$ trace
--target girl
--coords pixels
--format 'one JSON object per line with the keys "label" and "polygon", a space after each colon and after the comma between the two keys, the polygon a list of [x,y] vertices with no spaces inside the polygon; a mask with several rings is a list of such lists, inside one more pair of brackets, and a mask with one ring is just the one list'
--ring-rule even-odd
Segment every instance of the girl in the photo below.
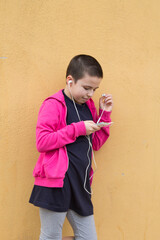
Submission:
{"label": "girl", "polygon": [[39,211],[41,224],[40,240],[62,240],[62,227],[66,216],[72,227],[74,232],[74,237],[65,237],[63,240],[69,240],[73,239],[80,240],[97,240],[96,228],[95,227],[93,207],[91,197],[91,186],[93,178],[92,159],[94,156],[92,149],[96,151],[105,143],[109,136],[109,126],[98,126],[97,124],[100,120],[103,122],[111,122],[110,115],[112,111],[113,103],[111,94],[104,94],[99,100],[99,115],[97,115],[97,111],[92,98],[94,91],[98,88],[103,77],[103,72],[101,67],[97,60],[93,57],[88,55],[80,54],[72,58],[68,66],[66,73],[66,84],[65,88],[60,90],[44,100],[40,108],[36,128],[36,146],[40,154],[34,169],[33,174],[35,180],[32,192],[30,197],[29,202],[39,207]]}

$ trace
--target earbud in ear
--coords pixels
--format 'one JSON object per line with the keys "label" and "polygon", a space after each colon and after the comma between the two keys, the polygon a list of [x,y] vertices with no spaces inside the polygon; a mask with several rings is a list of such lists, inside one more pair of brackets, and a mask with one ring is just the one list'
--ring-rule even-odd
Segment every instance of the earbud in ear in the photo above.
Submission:
{"label": "earbud in ear", "polygon": [[70,80],[69,79],[68,84],[72,83],[72,80]]}

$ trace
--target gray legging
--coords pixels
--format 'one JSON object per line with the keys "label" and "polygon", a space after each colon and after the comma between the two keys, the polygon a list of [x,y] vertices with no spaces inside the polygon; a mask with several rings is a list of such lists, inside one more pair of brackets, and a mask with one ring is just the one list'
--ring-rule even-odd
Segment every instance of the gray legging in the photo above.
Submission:
{"label": "gray legging", "polygon": [[95,227],[94,216],[92,215],[86,216],[82,216],[78,214],[74,211],[70,209],[66,212],[57,212],[53,211],[43,208],[39,207],[40,218],[41,222],[41,231],[39,240],[62,240],[62,230],[64,222],[66,216],[73,229],[75,238],[73,239],[78,240],[97,240],[96,228]]}

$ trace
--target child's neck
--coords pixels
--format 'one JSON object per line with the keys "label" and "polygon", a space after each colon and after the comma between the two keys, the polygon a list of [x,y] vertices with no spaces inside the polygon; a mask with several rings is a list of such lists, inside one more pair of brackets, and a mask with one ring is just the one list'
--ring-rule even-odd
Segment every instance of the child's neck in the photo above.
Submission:
{"label": "child's neck", "polygon": [[[72,100],[72,97],[69,91],[67,85],[64,89],[64,93]],[[74,100],[77,104],[76,100],[75,99]],[[77,103],[79,104],[81,105],[81,103]]]}
{"label": "child's neck", "polygon": [[64,93],[71,99],[72,99],[71,95],[67,87],[67,85],[64,89]]}

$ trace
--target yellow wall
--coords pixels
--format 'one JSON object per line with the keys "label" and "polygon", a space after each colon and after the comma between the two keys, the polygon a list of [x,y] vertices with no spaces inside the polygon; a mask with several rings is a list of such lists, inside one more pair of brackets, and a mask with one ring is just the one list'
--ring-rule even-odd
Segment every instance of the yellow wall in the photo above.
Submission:
{"label": "yellow wall", "polygon": [[[0,179],[0,237],[4,240],[34,240],[39,238],[40,222],[38,209],[28,202],[34,181],[32,172],[39,155],[35,142],[35,130],[39,108],[43,100],[60,89],[65,87],[65,72],[68,64],[72,57],[78,54],[83,53],[94,56],[101,63],[104,73],[104,77],[99,90],[97,90],[93,98],[97,107],[100,95],[105,92],[113,94],[114,106],[111,119],[116,123],[111,128],[111,136],[102,148],[94,154],[98,168],[94,176],[92,187],[96,227],[99,240],[160,240],[160,165],[159,156],[160,112],[160,2],[156,0],[129,0],[87,0],[33,0],[0,0],[0,117],[1,131],[0,142],[1,146]],[[66,218],[63,230],[63,236],[73,234],[72,230]]]}

